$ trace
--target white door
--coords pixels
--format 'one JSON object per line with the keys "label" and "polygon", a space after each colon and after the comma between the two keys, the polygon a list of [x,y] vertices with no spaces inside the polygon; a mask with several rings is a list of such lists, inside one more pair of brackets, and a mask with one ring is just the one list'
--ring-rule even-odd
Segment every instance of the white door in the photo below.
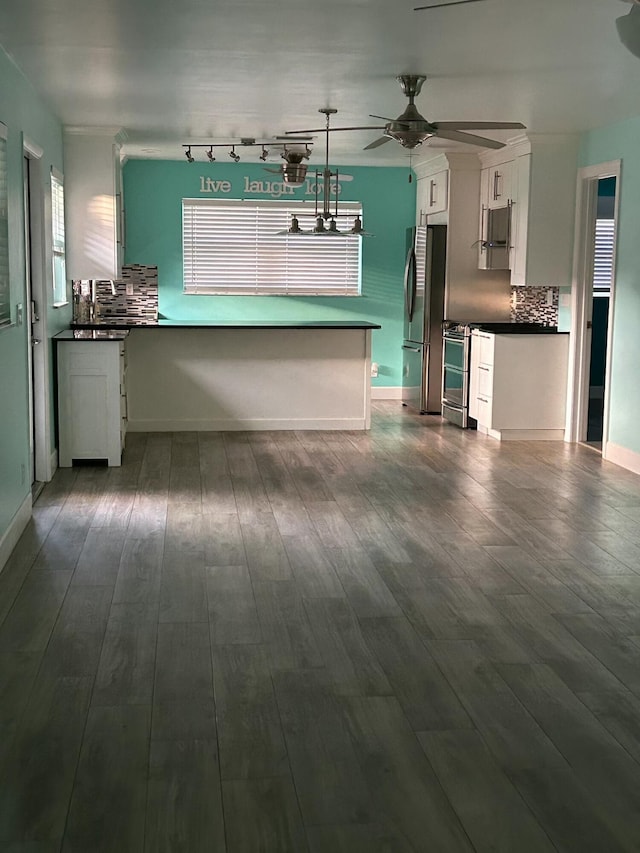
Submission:
{"label": "white door", "polygon": [[35,453],[36,439],[34,405],[34,370],[33,347],[39,345],[40,341],[34,334],[34,328],[38,321],[38,308],[32,292],[31,211],[31,194],[30,161],[29,157],[24,157],[23,166],[24,192],[24,234],[25,256],[25,321],[28,325],[28,367],[29,389],[29,430],[30,452],[30,482],[32,486],[36,478],[35,473]]}
{"label": "white door", "polygon": [[[27,347],[27,356],[29,368],[29,394],[31,473],[31,483],[41,483],[51,479],[53,471],[51,456],[49,359],[47,332],[47,314],[46,281],[51,277],[46,275],[45,229],[47,225],[44,194],[45,178],[42,165],[42,148],[24,138],[23,142],[24,152],[23,168],[24,174],[24,234],[25,256],[25,295],[24,322],[28,324]],[[51,224],[49,212],[48,225],[50,230]]]}

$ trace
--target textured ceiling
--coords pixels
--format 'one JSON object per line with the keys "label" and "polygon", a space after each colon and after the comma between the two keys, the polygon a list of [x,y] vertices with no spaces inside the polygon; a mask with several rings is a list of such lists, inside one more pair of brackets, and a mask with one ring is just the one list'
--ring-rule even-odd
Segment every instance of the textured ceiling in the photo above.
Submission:
{"label": "textured ceiling", "polygon": [[[533,133],[581,131],[639,114],[640,61],[625,50],[616,38],[615,19],[630,8],[618,0],[493,0],[415,13],[411,0],[101,0],[2,0],[0,7],[0,42],[65,125],[116,126],[127,132],[125,151],[129,156],[181,158],[181,143],[248,137],[270,137],[289,129],[323,126],[317,110],[325,105],[339,109],[333,125],[378,124],[368,113],[396,117],[407,104],[394,77],[402,73],[424,73],[428,77],[416,105],[429,121],[472,120],[522,121]],[[394,141],[366,153],[361,149],[380,134],[366,131],[331,134],[331,161],[352,164],[406,164],[408,154]],[[509,132],[487,134],[505,140]]]}

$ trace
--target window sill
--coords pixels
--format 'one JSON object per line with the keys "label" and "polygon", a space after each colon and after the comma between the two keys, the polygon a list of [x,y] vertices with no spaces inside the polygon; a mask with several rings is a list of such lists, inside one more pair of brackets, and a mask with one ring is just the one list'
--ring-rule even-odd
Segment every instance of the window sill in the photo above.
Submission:
{"label": "window sill", "polygon": [[53,303],[52,307],[55,309],[62,308],[70,304],[67,300],[63,302],[57,302]]}

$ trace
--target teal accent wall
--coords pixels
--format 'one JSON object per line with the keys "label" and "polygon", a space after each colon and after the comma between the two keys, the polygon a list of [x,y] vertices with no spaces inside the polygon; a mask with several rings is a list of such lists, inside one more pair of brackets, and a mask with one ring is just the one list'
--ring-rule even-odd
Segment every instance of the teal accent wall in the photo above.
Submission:
{"label": "teal accent wall", "polygon": [[[353,176],[353,180],[342,184],[341,200],[362,202],[363,224],[375,237],[362,238],[362,295],[358,297],[200,296],[183,294],[181,202],[183,198],[276,198],[283,190],[278,176],[267,172],[261,163],[193,163],[170,161],[129,160],[125,165],[123,174],[126,217],[126,263],[157,264],[159,279],[159,311],[162,316],[175,320],[214,319],[361,319],[379,323],[383,328],[373,332],[372,359],[379,364],[379,376],[373,382],[384,387],[401,385],[401,342],[403,330],[403,279],[406,248],[406,229],[415,223],[415,181],[408,183],[408,169],[384,167],[338,167],[340,172]],[[306,185],[295,189],[290,198],[313,200]],[[207,179],[217,185],[217,192],[200,191],[208,186]],[[220,190],[220,183],[226,181],[231,185],[226,193]]]}
{"label": "teal accent wall", "polygon": [[[60,124],[39,98],[30,84],[4,52],[0,48],[0,119],[8,128],[7,152],[8,156],[9,253],[12,320],[16,319],[16,304],[25,302],[25,268],[23,178],[23,135],[45,150],[42,162],[44,197],[49,193],[49,173],[52,165],[62,172],[62,132]],[[0,541],[6,533],[12,520],[29,493],[29,432],[27,340],[28,328],[26,324],[0,329],[0,394],[3,404],[0,408]],[[71,309],[54,309],[47,305],[49,336],[68,326]],[[23,483],[22,465],[28,473]],[[49,339],[45,345],[52,347]],[[52,433],[54,420],[52,413]]]}
{"label": "teal accent wall", "polygon": [[640,384],[638,380],[638,369],[640,365],[640,336],[638,329],[640,314],[640,242],[638,238],[638,222],[640,218],[640,150],[637,145],[640,134],[640,118],[635,118],[617,124],[588,132],[582,137],[579,162],[582,167],[619,159],[623,162],[619,191],[619,210],[615,289],[612,307],[612,341],[610,382],[610,441],[640,455]]}

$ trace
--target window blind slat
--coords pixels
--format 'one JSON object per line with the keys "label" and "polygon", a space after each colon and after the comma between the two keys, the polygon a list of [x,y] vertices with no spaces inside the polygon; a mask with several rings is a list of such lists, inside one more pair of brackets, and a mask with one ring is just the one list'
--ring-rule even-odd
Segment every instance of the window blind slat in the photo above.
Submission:
{"label": "window blind slat", "polygon": [[612,282],[615,232],[615,219],[597,219],[595,229],[595,243],[593,267],[593,290],[603,295],[610,292]]}
{"label": "window blind slat", "polygon": [[[293,214],[297,216],[302,228],[312,228],[315,223],[315,205],[302,202],[183,199],[183,258],[184,292],[201,294],[356,295],[360,293],[361,238],[356,236],[280,236],[277,232],[287,230]],[[340,215],[345,214],[345,223],[362,214],[362,206],[356,202],[340,202],[338,209]]]}

